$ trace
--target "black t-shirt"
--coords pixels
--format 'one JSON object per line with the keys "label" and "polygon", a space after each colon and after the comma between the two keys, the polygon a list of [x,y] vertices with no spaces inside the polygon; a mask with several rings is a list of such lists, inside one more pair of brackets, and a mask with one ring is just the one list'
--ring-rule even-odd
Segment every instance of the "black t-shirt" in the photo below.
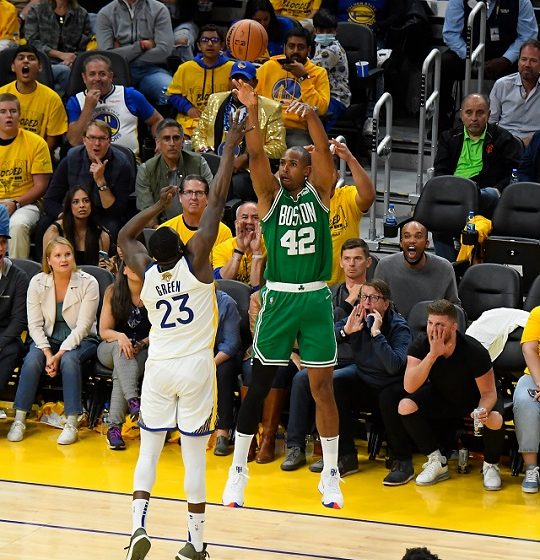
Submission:
{"label": "black t-shirt", "polygon": [[[489,371],[493,367],[488,351],[474,338],[457,332],[456,348],[450,358],[439,357],[432,366],[428,379],[433,388],[447,401],[461,405],[468,404],[474,408],[478,403],[479,391],[475,380]],[[408,351],[409,355],[421,360],[425,358],[430,348],[428,339],[426,334],[422,334],[413,341]]]}

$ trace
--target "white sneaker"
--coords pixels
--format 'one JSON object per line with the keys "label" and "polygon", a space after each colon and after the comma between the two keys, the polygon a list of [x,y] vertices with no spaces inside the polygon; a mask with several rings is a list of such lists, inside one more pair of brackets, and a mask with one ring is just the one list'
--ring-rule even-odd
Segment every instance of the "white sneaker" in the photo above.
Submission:
{"label": "white sneaker", "polygon": [[432,485],[449,478],[448,464],[443,464],[447,459],[441,455],[440,451],[436,451],[428,455],[428,461],[422,465],[423,470],[417,477],[415,481],[417,485]]}
{"label": "white sneaker", "polygon": [[61,445],[67,445],[75,443],[78,439],[78,431],[76,427],[70,424],[66,424],[56,442]]}
{"label": "white sneaker", "polygon": [[249,471],[247,467],[243,467],[232,465],[229,470],[229,476],[223,493],[222,502],[225,507],[242,507],[244,503],[244,494],[247,483]]}
{"label": "white sneaker", "polygon": [[7,439],[12,442],[17,442],[22,441],[26,427],[26,425],[21,421],[15,420],[12,425],[7,435]]}
{"label": "white sneaker", "polygon": [[322,494],[322,504],[326,507],[336,509],[341,509],[344,505],[344,499],[340,487],[341,478],[337,469],[333,468],[328,472],[322,472],[318,487],[319,492]]}
{"label": "white sneaker", "polygon": [[483,476],[483,483],[484,489],[494,491],[501,489],[502,484],[500,476],[499,467],[497,464],[491,464],[484,461],[482,470]]}
{"label": "white sneaker", "polygon": [[536,493],[539,491],[540,479],[539,466],[533,466],[526,469],[524,479],[522,483],[522,491],[526,493]]}

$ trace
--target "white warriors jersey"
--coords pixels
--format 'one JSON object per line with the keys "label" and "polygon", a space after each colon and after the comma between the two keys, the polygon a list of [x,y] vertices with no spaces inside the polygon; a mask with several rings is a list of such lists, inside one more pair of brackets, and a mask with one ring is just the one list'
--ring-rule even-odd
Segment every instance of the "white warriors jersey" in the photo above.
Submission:
{"label": "white warriors jersey", "polygon": [[[139,151],[138,134],[138,120],[137,116],[131,113],[126,104],[125,97],[125,91],[123,86],[114,85],[112,90],[104,99],[100,99],[92,113],[92,120],[101,120],[110,126],[112,135],[111,141],[117,145],[131,149],[137,157]],[[82,112],[85,101],[85,92],[80,92],[75,95]]]}
{"label": "white warriors jersey", "polygon": [[202,350],[213,349],[218,321],[218,314],[214,283],[208,284],[200,282],[193,274],[186,258],[182,257],[172,269],[163,272],[156,262],[146,270],[141,295],[141,299],[146,307],[151,325],[149,340],[149,358],[158,359],[178,358],[196,353]]}

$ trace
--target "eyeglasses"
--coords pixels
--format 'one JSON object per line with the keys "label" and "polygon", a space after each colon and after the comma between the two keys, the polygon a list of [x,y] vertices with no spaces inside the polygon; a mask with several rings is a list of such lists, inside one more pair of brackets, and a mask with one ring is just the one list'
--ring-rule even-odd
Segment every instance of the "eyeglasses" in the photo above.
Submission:
{"label": "eyeglasses", "polygon": [[199,41],[201,43],[208,43],[217,44],[221,42],[221,39],[218,37],[201,37]]}
{"label": "eyeglasses", "polygon": [[205,191],[201,191],[185,190],[187,191],[182,191],[181,194],[189,198],[192,197],[201,198],[207,194]]}
{"label": "eyeglasses", "polygon": [[172,141],[176,143],[180,142],[183,138],[183,136],[181,135],[166,135],[158,138],[158,140],[167,143],[171,141]]}
{"label": "eyeglasses", "polygon": [[88,135],[84,137],[91,142],[98,142],[100,143],[109,141],[109,137],[102,136],[98,136]]}
{"label": "eyeglasses", "polygon": [[366,295],[362,294],[360,297],[361,302],[362,301],[366,301],[367,300],[371,302],[375,302],[375,303],[382,299],[383,300],[385,300],[385,297],[380,295]]}

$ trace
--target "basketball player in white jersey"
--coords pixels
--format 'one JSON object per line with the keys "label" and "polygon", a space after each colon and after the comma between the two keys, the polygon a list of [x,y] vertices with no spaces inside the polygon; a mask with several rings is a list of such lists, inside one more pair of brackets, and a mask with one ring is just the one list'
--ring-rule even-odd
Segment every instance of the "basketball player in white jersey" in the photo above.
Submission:
{"label": "basketball player in white jersey", "polygon": [[182,435],[182,454],[185,470],[184,486],[188,504],[188,541],[176,556],[176,560],[204,560],[208,556],[203,538],[204,516],[206,501],[206,446],[216,420],[216,381],[213,349],[218,317],[213,276],[209,256],[217,236],[219,223],[224,209],[233,168],[234,150],[243,138],[244,128],[236,116],[228,133],[219,168],[210,189],[207,208],[202,217],[198,230],[184,247],[176,231],[166,227],[156,230],[149,243],[149,249],[157,262],[152,262],[145,247],[136,240],[146,224],[166,209],[176,195],[177,187],[165,187],[161,192],[159,201],[130,220],[119,233],[118,242],[127,265],[144,280],[141,297],[146,307],[151,324],[149,352],[142,389],[140,418],[141,438],[139,458],[135,469],[132,512],[133,528],[126,560],[142,560],[147,554],[151,545],[145,526],[150,494],[156,475],[156,467],[168,430],[179,428]]}

